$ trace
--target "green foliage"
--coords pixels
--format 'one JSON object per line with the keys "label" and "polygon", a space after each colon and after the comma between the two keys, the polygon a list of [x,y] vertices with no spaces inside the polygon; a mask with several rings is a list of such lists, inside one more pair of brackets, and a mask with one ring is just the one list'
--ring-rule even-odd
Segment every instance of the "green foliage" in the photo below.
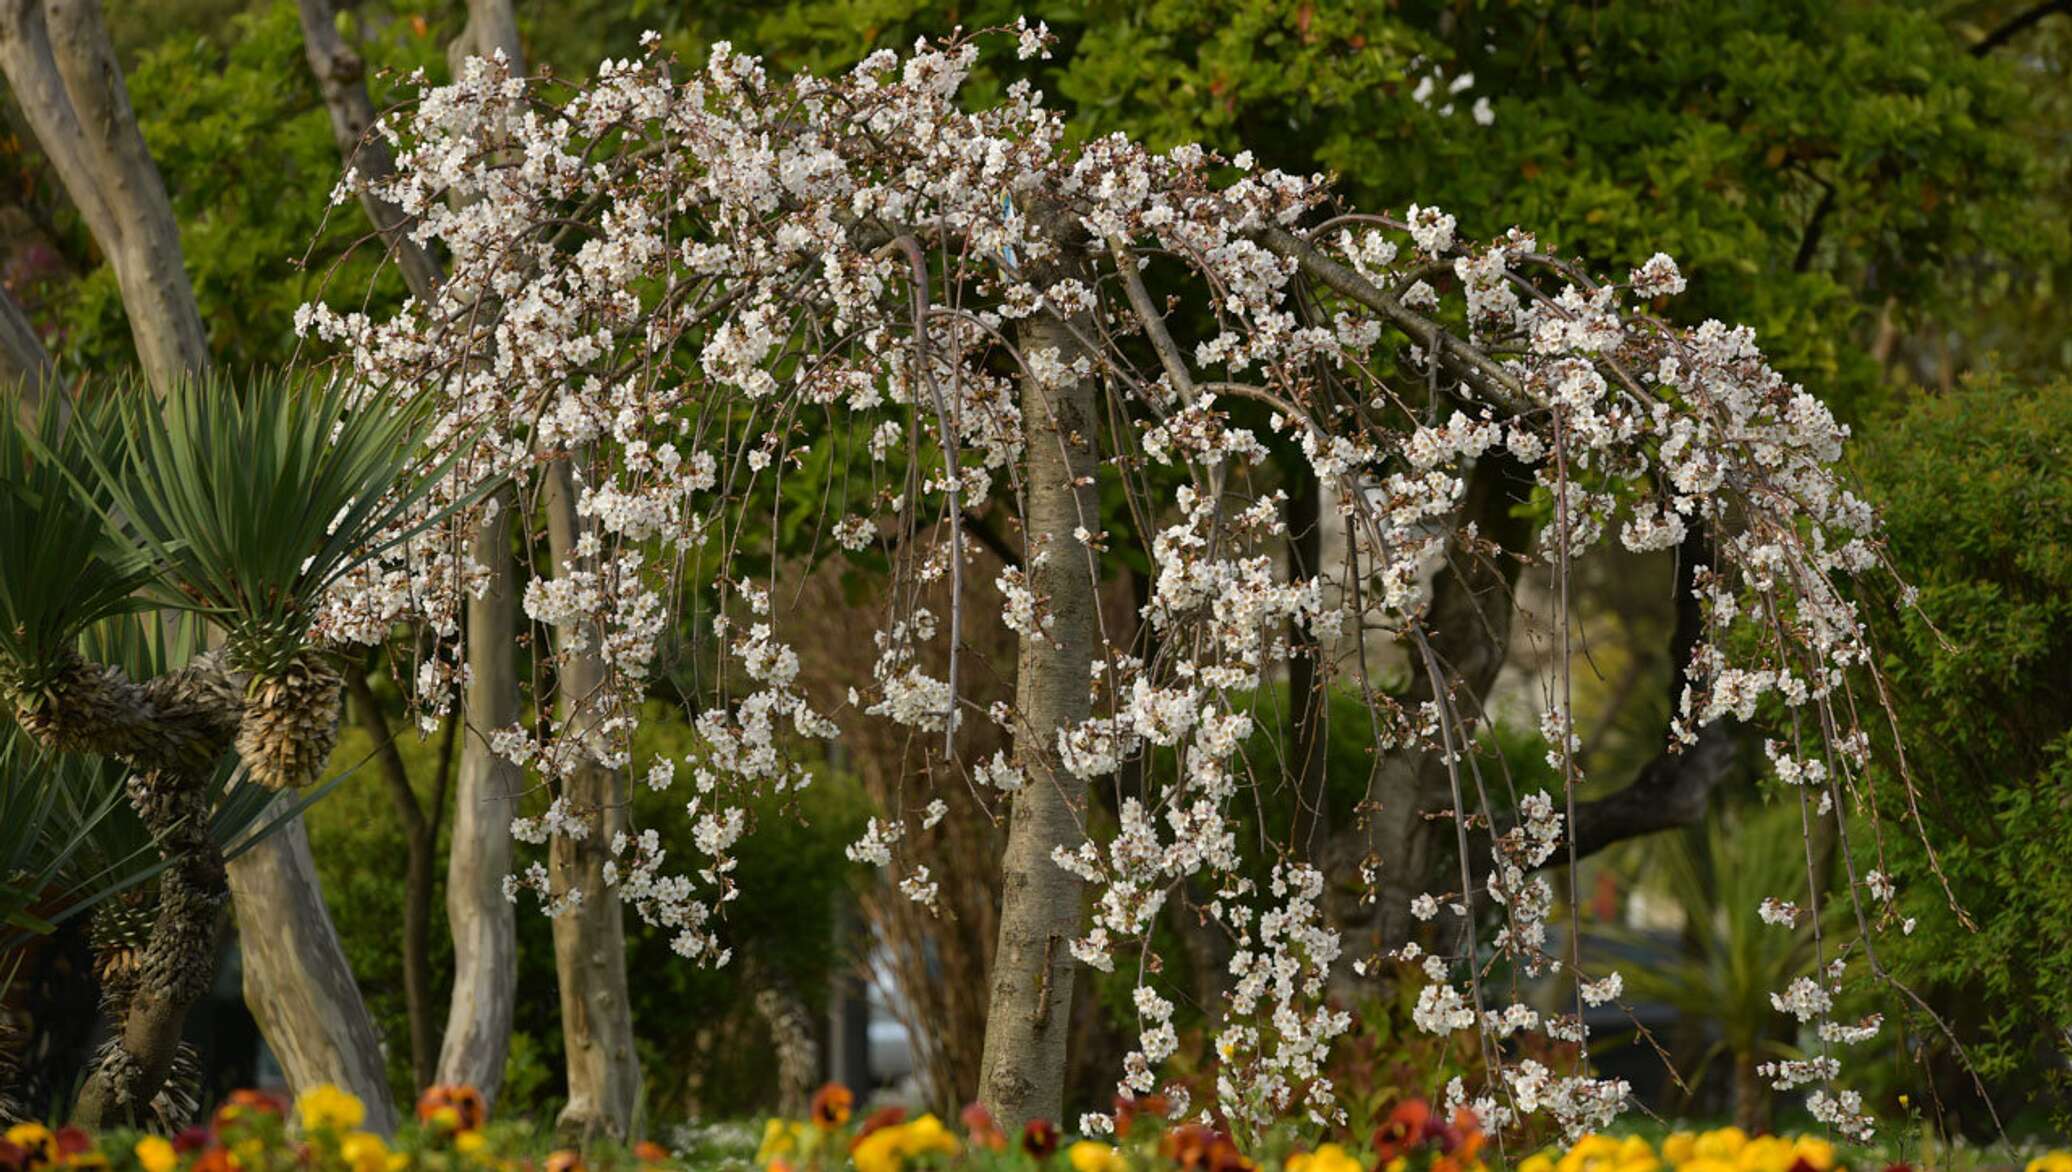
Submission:
{"label": "green foliage", "polygon": [[[1856,833],[1859,867],[1882,865],[1899,882],[1901,912],[1919,920],[1915,932],[1880,936],[1880,952],[1902,977],[1930,987],[1967,1037],[1986,1036],[1970,1057],[2018,1098],[2048,1095],[2060,1115],[2072,1108],[2072,1086],[2056,1053],[2072,1023],[2072,875],[2064,856],[2072,837],[2072,471],[2072,382],[2026,390],[1999,379],[1978,379],[1947,395],[1920,398],[1873,430],[1864,469],[1870,492],[1884,507],[1892,557],[1902,577],[1920,590],[1919,606],[1896,614],[1881,662],[1906,745],[1906,775],[1888,745],[1879,757],[1874,793],[1887,827],[1880,838]],[[1976,928],[1966,928],[1944,893],[1944,880]]]}
{"label": "green foliage", "polygon": [[405,531],[391,530],[439,481],[452,459],[421,473],[413,469],[433,418],[422,406],[361,402],[343,383],[319,383],[268,373],[240,379],[213,374],[179,383],[157,401],[141,387],[116,389],[114,409],[75,423],[74,430],[98,434],[88,448],[96,477],[91,489],[107,494],[109,522],[150,552],[165,580],[165,602],[195,610],[228,627],[231,649],[254,671],[278,672],[301,647],[317,600],[330,584],[378,553],[439,520],[445,510],[436,510]]}
{"label": "green foliage", "polygon": [[0,567],[0,670],[0,690],[31,696],[48,684],[45,673],[56,668],[84,629],[97,620],[135,608],[134,593],[154,576],[147,561],[108,534],[100,519],[110,500],[108,490],[94,483],[93,467],[112,458],[118,440],[109,430],[93,425],[108,413],[100,404],[81,405],[80,426],[66,427],[58,410],[45,408],[34,422],[24,422],[15,397],[0,397]]}

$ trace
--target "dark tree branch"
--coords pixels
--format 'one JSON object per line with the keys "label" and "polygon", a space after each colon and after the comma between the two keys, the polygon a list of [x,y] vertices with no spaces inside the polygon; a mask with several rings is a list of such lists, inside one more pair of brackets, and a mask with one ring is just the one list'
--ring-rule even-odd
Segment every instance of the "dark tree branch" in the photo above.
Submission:
{"label": "dark tree branch", "polygon": [[1968,49],[1973,56],[1983,57],[2052,15],[2072,13],[2072,0],[2047,0],[2047,2],[2034,5],[1994,29]]}

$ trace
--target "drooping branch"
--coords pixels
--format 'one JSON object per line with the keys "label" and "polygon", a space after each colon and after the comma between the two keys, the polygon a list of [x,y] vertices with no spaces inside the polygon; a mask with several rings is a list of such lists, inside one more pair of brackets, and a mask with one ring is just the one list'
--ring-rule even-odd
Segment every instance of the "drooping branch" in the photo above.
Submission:
{"label": "drooping branch", "polygon": [[1294,259],[1305,273],[1325,286],[1375,312],[1403,331],[1450,375],[1467,384],[1488,401],[1511,411],[1521,410],[1526,404],[1514,377],[1492,358],[1450,334],[1444,327],[1412,309],[1353,270],[1325,256],[1314,245],[1276,226],[1269,226],[1260,232],[1259,241],[1276,254]]}

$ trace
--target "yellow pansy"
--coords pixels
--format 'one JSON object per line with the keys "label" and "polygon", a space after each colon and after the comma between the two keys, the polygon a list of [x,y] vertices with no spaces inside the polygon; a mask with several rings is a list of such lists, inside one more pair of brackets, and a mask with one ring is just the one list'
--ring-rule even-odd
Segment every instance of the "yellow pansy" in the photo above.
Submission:
{"label": "yellow pansy", "polygon": [[[1095,1141],[1083,1140],[1073,1144],[1067,1151],[1068,1162],[1075,1172],[1127,1172],[1128,1164],[1116,1147]],[[1295,1172],[1292,1160],[1289,1172]]]}
{"label": "yellow pansy", "polygon": [[899,1172],[901,1158],[899,1128],[893,1126],[880,1128],[863,1137],[851,1151],[851,1158],[858,1172]]}
{"label": "yellow pansy", "polygon": [[1684,1131],[1673,1132],[1662,1141],[1661,1152],[1663,1159],[1672,1165],[1680,1166],[1694,1158],[1695,1137],[1692,1133]]}
{"label": "yellow pansy", "polygon": [[37,1123],[21,1123],[8,1128],[4,1134],[4,1139],[27,1153],[26,1163],[52,1164],[57,1160],[58,1148],[54,1134],[46,1127]]}
{"label": "yellow pansy", "polygon": [[480,1131],[460,1132],[454,1139],[454,1148],[460,1154],[474,1159],[484,1154],[487,1147],[487,1141]]}
{"label": "yellow pansy", "polygon": [[1591,1133],[1580,1137],[1560,1159],[1556,1165],[1557,1172],[1614,1172],[1618,1162],[1621,1145],[1618,1140],[1606,1135]]}
{"label": "yellow pansy", "polygon": [[384,1141],[377,1135],[364,1131],[350,1131],[340,1139],[340,1156],[354,1172],[388,1172],[390,1165],[390,1154]]}
{"label": "yellow pansy", "polygon": [[1362,1163],[1349,1154],[1341,1145],[1334,1143],[1325,1143],[1312,1152],[1299,1153],[1286,1160],[1286,1172],[1362,1172]]}
{"label": "yellow pansy", "polygon": [[756,1164],[766,1166],[773,1160],[797,1151],[803,1128],[803,1124],[772,1118],[766,1122],[763,1136],[755,1158]]}
{"label": "yellow pansy", "polygon": [[1727,1160],[1702,1156],[1698,1156],[1679,1166],[1677,1172],[1740,1172],[1735,1164]]}
{"label": "yellow pansy", "polygon": [[1734,1162],[1747,1142],[1747,1135],[1739,1127],[1729,1126],[1705,1132],[1698,1136],[1693,1147],[1693,1154],[1696,1158],[1722,1161],[1730,1163]]}
{"label": "yellow pansy", "polygon": [[[1835,1150],[1833,1144],[1825,1139],[1815,1136],[1801,1136],[1793,1142],[1793,1161],[1803,1161],[1815,1172],[1831,1172],[1835,1167]],[[2071,1165],[2057,1172],[2072,1172]]]}
{"label": "yellow pansy", "polygon": [[178,1165],[178,1155],[170,1142],[161,1136],[147,1135],[137,1141],[132,1150],[144,1172],[170,1172]]}
{"label": "yellow pansy", "polygon": [[1777,1136],[1769,1135],[1747,1140],[1735,1157],[1736,1166],[1743,1172],[1788,1172],[1795,1157],[1792,1142]]}
{"label": "yellow pansy", "polygon": [[365,1107],[358,1098],[333,1084],[326,1083],[309,1088],[296,1099],[297,1114],[303,1128],[308,1131],[326,1130],[344,1132],[358,1128],[365,1119]]}
{"label": "yellow pansy", "polygon": [[2024,1172],[2072,1172],[2072,1152],[2061,1150],[2055,1150],[2031,1160],[2027,1165]]}
{"label": "yellow pansy", "polygon": [[954,1155],[958,1150],[957,1142],[936,1116],[928,1113],[908,1123],[881,1128],[865,1136],[850,1153],[858,1172],[899,1172],[907,1158],[928,1154]]}

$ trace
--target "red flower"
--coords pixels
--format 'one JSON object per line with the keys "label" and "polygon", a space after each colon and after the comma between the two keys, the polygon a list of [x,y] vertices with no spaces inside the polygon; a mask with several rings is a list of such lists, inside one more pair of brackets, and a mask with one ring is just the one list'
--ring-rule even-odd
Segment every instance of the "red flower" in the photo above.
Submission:
{"label": "red flower", "polygon": [[8,1141],[0,1140],[0,1170],[7,1172],[21,1172],[28,1163],[29,1153],[20,1146]]}
{"label": "red flower", "polygon": [[1021,1139],[1022,1149],[1040,1160],[1049,1157],[1057,1150],[1061,1137],[1058,1128],[1048,1120],[1032,1119],[1026,1123]]}
{"label": "red flower", "polygon": [[854,1094],[844,1085],[830,1081],[816,1091],[811,1101],[810,1114],[814,1124],[824,1130],[832,1130],[846,1124],[850,1120],[854,1101]]}
{"label": "red flower", "polygon": [[452,1130],[457,1133],[479,1130],[486,1121],[487,1112],[486,1101],[476,1088],[463,1084],[441,1084],[428,1087],[417,1104],[416,1113],[421,1123],[430,1124],[445,1121],[444,1111],[450,1110]]}
{"label": "red flower", "polygon": [[91,1150],[93,1146],[92,1139],[85,1130],[77,1126],[64,1126],[55,1133],[55,1138],[57,1149],[61,1156],[71,1156]]}
{"label": "red flower", "polygon": [[1189,1124],[1169,1131],[1160,1137],[1160,1154],[1192,1172],[1250,1172],[1255,1166],[1241,1154],[1228,1136],[1217,1130],[1198,1124]]}
{"label": "red flower", "polygon": [[1379,1164],[1384,1166],[1398,1156],[1403,1155],[1420,1144],[1433,1132],[1430,1108],[1423,1099],[1409,1099],[1397,1104],[1386,1121],[1374,1131],[1371,1141]]}
{"label": "red flower", "polygon": [[174,1134],[170,1139],[175,1152],[183,1155],[207,1147],[211,1138],[207,1130],[199,1126],[191,1126]]}
{"label": "red flower", "polygon": [[981,1104],[974,1102],[962,1109],[960,1117],[970,1141],[974,1146],[996,1151],[1003,1151],[1007,1144],[1006,1136],[992,1116]]}

